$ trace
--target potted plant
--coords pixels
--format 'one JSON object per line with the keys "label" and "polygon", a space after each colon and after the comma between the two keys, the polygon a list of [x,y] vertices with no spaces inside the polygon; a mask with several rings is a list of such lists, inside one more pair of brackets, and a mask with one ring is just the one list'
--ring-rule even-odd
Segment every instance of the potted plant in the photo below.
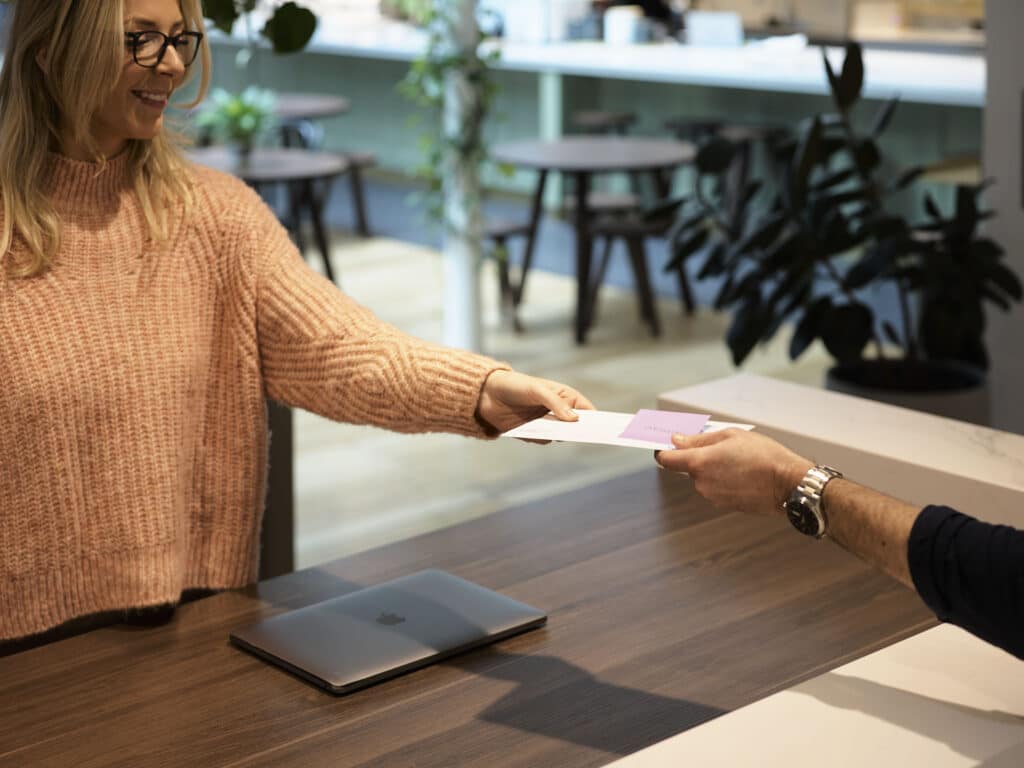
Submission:
{"label": "potted plant", "polygon": [[[774,185],[751,180],[740,190],[729,185],[735,146],[721,138],[702,145],[697,157],[697,194],[677,205],[682,212],[672,233],[672,256],[667,269],[683,269],[690,258],[703,257],[697,278],[715,277],[722,282],[714,307],[734,312],[726,341],[738,366],[758,343],[769,340],[785,323],[794,325],[788,353],[794,360],[819,338],[837,362],[827,375],[830,386],[887,401],[975,421],[987,420],[987,398],[983,390],[973,413],[938,395],[982,389],[988,362],[984,341],[986,304],[1008,310],[1023,297],[1020,279],[1004,264],[1002,247],[978,232],[979,223],[992,214],[978,208],[983,185],[958,187],[954,211],[945,214],[930,194],[924,195],[926,219],[910,223],[892,204],[893,197],[909,189],[923,172],[919,167],[889,174],[878,143],[897,106],[896,98],[881,106],[867,131],[858,131],[851,116],[859,101],[864,77],[860,46],[850,42],[839,74],[823,59],[836,111],[811,117],[802,123],[796,135],[776,142],[771,149]],[[897,318],[882,318],[868,296],[880,287],[891,287],[897,298]]]}
{"label": "potted plant", "polygon": [[203,139],[225,142],[236,151],[243,162],[247,159],[260,135],[275,124],[274,113],[276,98],[272,91],[248,85],[240,94],[233,94],[221,88],[216,88],[211,91],[208,105],[198,112],[195,125],[203,132]]}

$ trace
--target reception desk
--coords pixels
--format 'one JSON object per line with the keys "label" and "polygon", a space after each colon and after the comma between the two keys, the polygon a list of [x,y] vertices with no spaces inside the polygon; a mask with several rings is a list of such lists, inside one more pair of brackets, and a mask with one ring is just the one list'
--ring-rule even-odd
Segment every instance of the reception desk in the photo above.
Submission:
{"label": "reception desk", "polygon": [[[785,521],[757,519],[716,511],[694,494],[685,478],[658,470],[651,469],[266,582],[184,605],[170,623],[156,628],[112,627],[0,659],[0,766],[384,766],[487,766],[601,766],[934,625],[935,620],[911,592],[834,547],[797,536]],[[258,619],[428,567],[438,567],[544,609],[550,616],[546,627],[339,699],[227,644],[230,631]]]}

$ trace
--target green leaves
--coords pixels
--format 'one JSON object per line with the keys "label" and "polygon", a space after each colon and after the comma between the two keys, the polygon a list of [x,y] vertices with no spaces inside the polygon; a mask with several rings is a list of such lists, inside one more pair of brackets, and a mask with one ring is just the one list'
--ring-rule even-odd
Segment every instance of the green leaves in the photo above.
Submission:
{"label": "green leaves", "polygon": [[[315,31],[318,21],[316,15],[309,10],[293,2],[289,1],[275,7],[261,31],[262,35],[270,42],[275,53],[282,54],[297,52],[305,48]],[[235,23],[242,15],[255,10],[259,0],[202,0],[202,9],[204,17],[210,20],[214,26],[227,34],[231,34]]]}
{"label": "green leaves", "polygon": [[859,99],[863,85],[864,75],[863,60],[860,46],[853,42],[848,42],[845,47],[845,57],[841,72],[837,77],[823,48],[822,55],[826,73],[834,101],[840,112],[846,113],[853,104]]}
{"label": "green leaves", "polygon": [[317,27],[317,17],[309,10],[299,6],[293,2],[287,2],[277,8],[262,29],[261,34],[270,41],[275,53],[282,54],[298,52],[304,48],[312,37]]}
{"label": "green leaves", "polygon": [[[679,208],[679,223],[672,228],[670,268],[681,268],[688,259],[700,257],[697,278],[720,280],[714,308],[733,312],[726,339],[735,364],[741,364],[757,344],[772,337],[789,319],[796,322],[788,353],[795,360],[818,338],[839,362],[858,360],[872,344],[883,357],[885,343],[901,346],[904,360],[953,359],[984,365],[987,361],[984,344],[985,309],[989,304],[1005,311],[1024,299],[1024,282],[1005,264],[1002,248],[979,234],[979,223],[991,215],[978,201],[985,184],[957,189],[953,211],[947,211],[926,191],[920,219],[910,219],[887,206],[887,195],[909,189],[923,173],[918,166],[889,174],[879,139],[893,119],[899,100],[891,99],[875,111],[869,131],[860,130],[850,114],[863,93],[864,71],[860,46],[850,43],[841,70],[823,60],[836,109],[802,120],[795,135],[776,135],[766,142],[778,177],[744,182],[732,196],[722,193],[734,159],[735,146],[722,139],[711,139],[700,146],[695,164],[698,176],[694,197]],[[899,319],[876,318],[870,300],[880,285],[897,291]]]}
{"label": "green leaves", "polygon": [[234,23],[239,17],[238,9],[236,9],[234,0],[202,0],[202,8],[203,16],[208,19],[219,29],[227,34],[231,33]]}

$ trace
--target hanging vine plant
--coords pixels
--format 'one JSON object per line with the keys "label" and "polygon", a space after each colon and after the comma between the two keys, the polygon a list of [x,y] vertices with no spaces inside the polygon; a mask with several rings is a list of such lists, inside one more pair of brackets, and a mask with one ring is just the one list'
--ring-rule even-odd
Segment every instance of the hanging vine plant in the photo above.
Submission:
{"label": "hanging vine plant", "polygon": [[260,35],[270,43],[275,53],[282,54],[298,52],[305,48],[317,28],[318,19],[312,11],[291,1],[272,5],[258,0],[202,0],[203,15],[212,22],[215,27],[227,34],[231,34],[235,24],[241,17],[247,23],[247,37],[252,43],[251,13],[270,7],[265,24],[260,30]]}
{"label": "hanging vine plant", "polygon": [[[491,74],[491,67],[501,57],[496,47],[483,53],[479,45],[456,51],[451,43],[458,20],[455,7],[435,2],[422,10],[420,19],[429,34],[423,55],[413,61],[407,74],[398,86],[399,92],[426,112],[415,116],[414,121],[421,126],[419,144],[423,158],[415,174],[427,183],[423,201],[430,217],[437,221],[444,221],[442,190],[446,155],[451,150],[463,164],[479,167],[486,158],[487,150],[483,129],[498,90]],[[444,109],[446,82],[453,72],[461,75],[472,91],[471,109],[464,114],[457,131],[446,133],[444,129]],[[475,39],[480,40],[482,35],[477,25]]]}

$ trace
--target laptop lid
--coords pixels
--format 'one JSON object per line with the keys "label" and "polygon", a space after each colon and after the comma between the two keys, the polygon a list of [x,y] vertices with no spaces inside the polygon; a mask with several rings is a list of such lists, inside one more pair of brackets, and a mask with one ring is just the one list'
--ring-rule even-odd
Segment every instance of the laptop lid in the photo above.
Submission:
{"label": "laptop lid", "polygon": [[544,625],[547,617],[542,611],[440,570],[426,570],[269,618],[230,634],[231,642],[333,693],[345,694],[436,662],[440,659]]}

